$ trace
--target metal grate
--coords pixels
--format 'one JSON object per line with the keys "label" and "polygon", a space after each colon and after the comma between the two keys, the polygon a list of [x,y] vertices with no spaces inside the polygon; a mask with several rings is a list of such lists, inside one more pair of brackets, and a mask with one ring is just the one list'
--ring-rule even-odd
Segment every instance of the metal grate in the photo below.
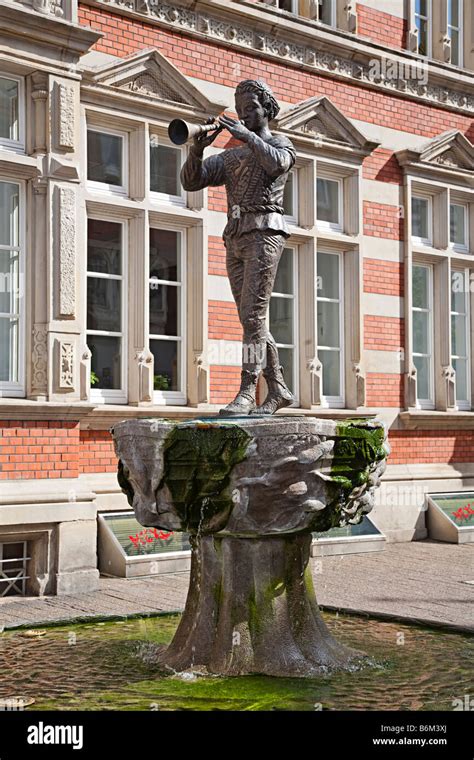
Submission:
{"label": "metal grate", "polygon": [[27,574],[27,563],[30,558],[27,554],[27,541],[18,541],[16,542],[0,542],[0,597],[16,595],[20,595],[24,596],[26,592],[26,581],[29,577]]}

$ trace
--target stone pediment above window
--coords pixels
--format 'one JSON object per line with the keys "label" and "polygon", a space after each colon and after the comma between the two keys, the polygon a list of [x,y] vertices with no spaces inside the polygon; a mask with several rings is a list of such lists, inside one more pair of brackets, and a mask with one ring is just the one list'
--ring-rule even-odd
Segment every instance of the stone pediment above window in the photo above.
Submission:
{"label": "stone pediment above window", "polygon": [[155,49],[149,49],[132,56],[112,62],[98,68],[90,69],[85,72],[85,78],[86,84],[92,84],[101,88],[125,94],[129,94],[152,101],[179,105],[199,111],[211,114],[222,111],[222,105],[211,103],[201,91],[197,88],[162,54]]}
{"label": "stone pediment above window", "polygon": [[413,173],[424,171],[438,176],[442,174],[468,179],[470,184],[474,184],[474,146],[463,133],[458,130],[450,130],[439,135],[423,144],[417,149],[408,149],[397,152],[397,157],[400,164]]}
{"label": "stone pediment above window", "polygon": [[277,118],[276,123],[278,130],[286,133],[296,142],[303,144],[311,144],[318,148],[318,153],[326,153],[333,156],[351,156],[361,159],[370,154],[379,144],[366,138],[342,112],[325,96],[310,98],[295,105],[285,111]]}

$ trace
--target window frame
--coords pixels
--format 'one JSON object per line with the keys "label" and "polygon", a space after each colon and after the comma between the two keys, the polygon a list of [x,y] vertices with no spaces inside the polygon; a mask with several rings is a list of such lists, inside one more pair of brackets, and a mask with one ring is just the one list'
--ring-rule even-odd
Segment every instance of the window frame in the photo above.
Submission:
{"label": "window frame", "polygon": [[[453,251],[463,253],[469,253],[470,240],[469,239],[469,216],[470,212],[469,203],[465,203],[454,200],[450,200],[449,205],[449,246]],[[461,206],[464,210],[464,234],[465,244],[458,244],[451,240],[451,206]]]}
{"label": "window frame", "polygon": [[25,149],[25,81],[23,77],[13,74],[7,73],[2,69],[0,72],[0,79],[6,79],[18,82],[18,139],[14,140],[0,137],[0,150],[8,150],[19,153],[24,153]]}
{"label": "window frame", "polygon": [[[412,314],[412,334],[411,338],[412,346],[412,356],[413,364],[415,356],[425,357],[429,357],[429,381],[430,399],[423,399],[418,396],[418,376],[417,379],[417,390],[416,407],[420,409],[431,410],[435,410],[435,351],[434,328],[435,317],[434,310],[434,271],[432,263],[421,263],[417,261],[412,262],[411,281],[411,288],[413,291],[413,273],[414,267],[420,267],[428,270],[428,308],[416,307],[411,304]],[[428,329],[429,349],[429,354],[424,354],[414,351],[414,324],[413,313],[418,312],[428,313],[429,321]]]}
{"label": "window frame", "polygon": [[280,0],[274,0],[275,7],[286,12],[291,13],[295,15],[299,15],[299,0],[291,0],[291,10],[287,11],[284,10],[286,9],[280,8],[279,1]]}
{"label": "window frame", "polygon": [[[414,26],[417,32],[416,36],[417,44],[417,51],[419,55],[425,58],[431,58],[433,53],[433,15],[432,0],[426,0],[427,4],[427,15],[423,16],[416,11],[416,0],[414,0],[413,13],[413,18]],[[417,24],[417,19],[419,18],[427,21],[427,49],[426,53],[421,53],[419,49],[420,38],[419,35],[420,30]]]}
{"label": "window frame", "polygon": [[[323,368],[321,371],[321,406],[325,408],[345,408],[346,385],[345,374],[346,370],[345,363],[345,333],[344,310],[344,252],[329,248],[325,248],[324,245],[317,245],[316,254],[316,260],[320,253],[337,256],[339,260],[339,339],[340,347],[338,351],[339,357],[340,396],[328,396],[323,393]],[[327,350],[336,351],[337,349],[330,347],[325,347],[319,344],[318,336],[316,339],[316,348],[319,361],[323,365],[319,355],[321,351]],[[322,298],[318,296],[317,277],[316,280],[316,316],[318,301],[331,302],[335,302],[335,299]],[[318,267],[316,267],[316,275],[319,276]]]}
{"label": "window frame", "polygon": [[[85,165],[87,189],[92,192],[104,193],[114,196],[126,197],[129,193],[129,132],[118,129],[98,126],[93,123],[86,123],[85,148]],[[108,183],[90,180],[88,176],[88,163],[89,159],[88,150],[88,132],[93,132],[101,134],[107,134],[120,137],[122,141],[121,159],[122,163],[122,185],[112,185]]]}
{"label": "window frame", "polygon": [[[298,408],[300,401],[300,374],[299,369],[300,359],[299,336],[298,309],[299,303],[298,282],[299,268],[298,245],[289,243],[284,245],[284,249],[290,249],[293,254],[292,260],[293,262],[292,270],[293,280],[293,293],[286,293],[272,292],[271,297],[284,298],[288,300],[292,299],[293,344],[283,344],[276,342],[277,349],[288,349],[293,351],[293,372],[292,383],[295,402],[290,405]],[[270,329],[270,309],[269,307],[266,320],[268,329]]]}
{"label": "window frame", "polygon": [[[128,404],[128,310],[129,284],[128,261],[129,244],[128,235],[129,226],[128,220],[111,215],[101,215],[94,213],[88,213],[86,217],[86,253],[85,276],[86,280],[84,289],[85,306],[84,310],[85,318],[85,329],[86,345],[88,345],[88,335],[97,335],[105,337],[121,337],[122,342],[121,363],[121,389],[98,389],[90,385],[90,401],[99,404]],[[98,273],[88,271],[88,220],[120,224],[122,229],[122,240],[121,254],[122,272],[121,276],[115,276],[111,279],[118,279],[122,282],[121,301],[121,324],[122,328],[120,336],[113,334],[109,331],[91,330],[87,328],[87,281],[89,276],[96,277]],[[108,279],[102,274],[101,279]]]}
{"label": "window frame", "polygon": [[[153,390],[153,404],[158,405],[187,405],[187,339],[186,310],[187,288],[187,268],[186,263],[187,241],[187,229],[179,226],[150,221],[147,227],[148,238],[150,239],[151,230],[155,229],[169,231],[177,233],[179,242],[178,246],[181,266],[181,277],[179,286],[174,282],[152,279],[160,284],[167,284],[181,288],[180,320],[182,336],[167,336],[151,334],[149,328],[150,312],[148,300],[147,326],[147,334],[148,348],[151,352],[151,340],[164,340],[177,341],[180,346],[180,391],[173,391]],[[151,279],[149,273],[149,242],[147,247],[148,255],[148,261],[146,271],[146,284],[150,288]]]}
{"label": "window frame", "polygon": [[294,213],[292,215],[284,214],[284,218],[288,224],[298,226],[298,168],[292,168],[289,173],[292,177],[292,187],[291,194],[293,209]]}
{"label": "window frame", "polygon": [[[25,290],[26,280],[26,207],[26,189],[25,182],[0,174],[0,183],[7,183],[17,185],[19,189],[18,239],[19,246],[2,246],[1,250],[18,250],[18,280],[19,294],[18,298],[19,310],[13,313],[18,320],[18,339],[16,348],[18,377],[17,381],[0,381],[0,399],[8,397],[20,398],[25,396],[26,390],[25,376],[26,372],[26,294]],[[23,297],[20,295],[23,287]],[[12,318],[12,312],[9,317]]]}
{"label": "window frame", "polygon": [[317,18],[318,22],[322,24],[331,28],[336,28],[336,4],[335,0],[328,0],[330,4],[331,14],[331,20],[329,24],[320,20],[319,13],[319,4],[318,0],[316,0],[317,4]]}
{"label": "window frame", "polygon": [[455,398],[455,403],[458,410],[463,411],[470,411],[472,407],[471,404],[472,384],[471,373],[472,362],[471,351],[471,315],[470,282],[471,270],[467,267],[459,267],[453,266],[450,273],[457,272],[462,273],[465,286],[464,294],[465,298],[465,314],[453,311],[452,306],[452,288],[450,295],[450,331],[452,335],[452,316],[464,316],[466,328],[466,347],[467,355],[464,357],[453,354],[452,341],[451,344],[451,364],[454,368],[453,359],[466,359],[467,391],[468,399],[459,401]]}
{"label": "window frame", "polygon": [[179,153],[180,159],[181,168],[185,160],[185,151],[184,146],[175,146],[164,134],[161,130],[150,125],[147,132],[146,164],[147,162],[147,190],[151,203],[166,203],[174,206],[185,207],[187,201],[186,192],[180,184],[177,185],[181,187],[181,194],[175,195],[159,192],[151,189],[151,141],[152,137],[157,137],[161,146],[172,149]]}
{"label": "window frame", "polygon": [[451,44],[451,58],[450,62],[452,63],[452,43],[451,30],[454,30],[458,32],[458,63],[451,64],[462,68],[464,64],[464,4],[463,0],[455,0],[458,4],[459,12],[458,26],[455,26],[449,22],[450,7],[452,0],[446,0],[446,31]]}
{"label": "window frame", "polygon": [[[328,231],[342,233],[344,232],[344,182],[342,177],[337,177],[318,171],[316,178],[316,211],[315,215],[316,219],[316,226],[319,231]],[[319,180],[322,180],[336,183],[338,188],[338,207],[337,209],[338,219],[337,223],[333,222],[327,222],[318,218],[318,190],[317,185]]]}
{"label": "window frame", "polygon": [[[411,241],[416,245],[431,247],[433,246],[433,197],[429,194],[418,191],[413,193],[412,192],[410,212],[411,218]],[[428,238],[423,238],[413,234],[413,201],[415,198],[421,200],[427,201],[427,212]]]}

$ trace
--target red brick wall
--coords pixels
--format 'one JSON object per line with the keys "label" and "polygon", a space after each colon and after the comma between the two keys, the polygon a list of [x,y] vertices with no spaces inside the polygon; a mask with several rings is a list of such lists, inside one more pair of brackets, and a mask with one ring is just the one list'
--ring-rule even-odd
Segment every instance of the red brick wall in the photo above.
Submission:
{"label": "red brick wall", "polygon": [[404,240],[404,221],[399,212],[399,207],[391,205],[372,202],[370,201],[363,201],[363,211],[364,235],[387,239]]}
{"label": "red brick wall", "polygon": [[364,280],[364,292],[371,293],[376,293],[386,295],[403,296],[404,292],[404,266],[402,262],[393,262],[375,259],[364,258],[364,270],[363,274]]}
{"label": "red brick wall", "polygon": [[429,137],[454,128],[459,129],[474,141],[474,125],[471,118],[430,105],[412,101],[391,94],[365,88],[360,85],[333,80],[309,71],[303,71],[294,66],[265,59],[258,55],[228,49],[220,45],[188,37],[181,33],[171,32],[145,22],[123,17],[104,9],[79,6],[79,22],[105,33],[105,37],[95,45],[95,49],[107,53],[124,57],[147,48],[157,48],[185,74],[211,80],[216,83],[234,87],[244,78],[264,78],[273,89],[276,96],[290,102],[295,102],[317,95],[326,95],[349,117]]}
{"label": "red brick wall", "polygon": [[385,12],[369,7],[357,3],[357,34],[377,43],[398,48],[405,48],[407,29],[407,24],[406,20]]}
{"label": "red brick wall", "polygon": [[209,338],[219,340],[219,339],[230,340],[242,340],[242,330],[239,319],[236,306],[234,302],[209,300],[208,304],[209,324]]}
{"label": "red brick wall", "polygon": [[227,201],[225,188],[222,186],[215,187],[208,187],[208,206],[209,210],[227,213]]}
{"label": "red brick wall", "polygon": [[394,431],[389,433],[389,440],[392,450],[389,461],[390,464],[421,463],[447,463],[474,462],[474,431],[465,431],[449,430],[447,431]]}
{"label": "red brick wall", "polygon": [[404,388],[403,375],[399,374],[379,373],[367,373],[366,378],[366,405],[369,407],[396,407],[403,408],[404,404]]}
{"label": "red brick wall", "polygon": [[78,476],[79,436],[79,428],[77,422],[45,421],[1,421],[0,426],[0,479],[74,478]]}
{"label": "red brick wall", "polygon": [[376,315],[364,315],[364,345],[365,349],[395,351],[404,347],[404,319],[392,317],[384,317]]}
{"label": "red brick wall", "polygon": [[210,390],[211,402],[217,404],[226,404],[231,401],[237,392],[240,386],[240,368],[236,366],[214,365],[210,367]]}
{"label": "red brick wall", "polygon": [[106,430],[80,430],[80,436],[79,459],[79,473],[114,472],[117,470],[117,458],[115,454],[112,438],[110,433]]}
{"label": "red brick wall", "polygon": [[395,153],[388,149],[384,148],[376,148],[369,156],[364,159],[362,166],[362,172],[363,178],[392,183],[401,185],[403,178],[402,171]]}
{"label": "red brick wall", "polygon": [[208,275],[216,275],[225,276],[227,275],[226,266],[226,253],[223,241],[220,237],[212,236],[208,236]]}

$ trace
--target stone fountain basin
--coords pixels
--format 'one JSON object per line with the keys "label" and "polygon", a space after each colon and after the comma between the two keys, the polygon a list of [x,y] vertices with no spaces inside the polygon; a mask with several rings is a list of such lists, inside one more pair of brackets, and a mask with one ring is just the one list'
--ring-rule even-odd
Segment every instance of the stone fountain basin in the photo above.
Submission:
{"label": "stone fountain basin", "polygon": [[373,419],[336,421],[307,417],[278,415],[274,417],[208,418],[180,422],[164,419],[129,420],[116,424],[112,430],[119,463],[119,481],[140,523],[145,526],[192,533],[228,535],[245,537],[329,530],[333,527],[359,522],[373,506],[375,489],[385,468],[385,460],[389,451],[384,423]]}
{"label": "stone fountain basin", "polygon": [[330,633],[318,610],[309,563],[312,530],[323,531],[332,527],[358,521],[372,508],[374,492],[384,468],[388,449],[384,424],[373,420],[332,421],[306,417],[278,415],[270,418],[261,416],[202,419],[181,422],[159,419],[131,420],[117,424],[112,431],[119,460],[118,480],[141,525],[190,532],[191,574],[185,610],[171,645],[156,655],[160,664],[173,671],[194,669],[222,675],[265,674],[275,676],[309,676],[332,669],[354,669],[364,654],[340,645]]}

